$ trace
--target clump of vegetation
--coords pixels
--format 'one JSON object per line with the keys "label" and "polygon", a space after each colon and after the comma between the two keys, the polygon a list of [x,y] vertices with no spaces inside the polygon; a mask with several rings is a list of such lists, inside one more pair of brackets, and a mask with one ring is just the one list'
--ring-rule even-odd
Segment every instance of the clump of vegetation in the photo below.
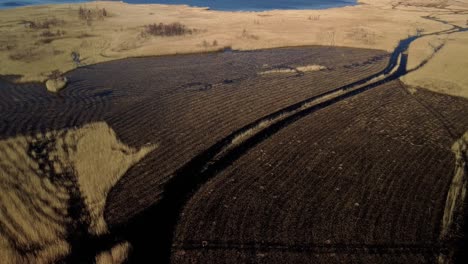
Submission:
{"label": "clump of vegetation", "polygon": [[14,42],[10,40],[5,40],[7,41],[0,41],[0,51],[4,51],[5,50],[9,51],[15,49],[17,46],[18,45]]}
{"label": "clump of vegetation", "polygon": [[26,48],[22,49],[19,49],[15,52],[9,55],[9,58],[12,60],[18,61],[31,62],[36,60],[39,58],[38,53],[37,51],[32,49],[33,48]]}
{"label": "clump of vegetation", "polygon": [[100,9],[100,8],[93,9],[83,8],[85,7],[80,7],[78,10],[78,15],[80,20],[84,20],[89,25],[91,25],[93,20],[97,19],[98,20],[102,20],[106,17],[108,17],[108,13],[106,9],[104,8]]}
{"label": "clump of vegetation", "polygon": [[210,47],[214,47],[218,46],[218,44],[217,40],[215,40],[211,43],[207,42],[209,41],[203,40],[202,45],[202,46],[206,48]]}
{"label": "clump of vegetation", "polygon": [[51,72],[48,76],[49,79],[56,79],[61,78],[62,74],[63,73],[59,70],[55,70]]}
{"label": "clump of vegetation", "polygon": [[46,87],[48,91],[53,92],[57,92],[63,89],[66,85],[68,81],[66,77],[62,76],[62,72],[58,70],[55,70],[50,73],[46,82]]}
{"label": "clump of vegetation", "polygon": [[65,35],[66,32],[62,30],[58,30],[55,32],[49,31],[51,30],[45,30],[47,31],[43,31],[40,35],[40,36],[45,37],[52,37],[61,36]]}
{"label": "clump of vegetation", "polygon": [[72,51],[71,54],[70,53],[72,59],[76,66],[77,67],[81,66],[82,63],[81,62],[80,53],[76,51]]}
{"label": "clump of vegetation", "polygon": [[50,18],[43,20],[29,21],[27,20],[23,22],[27,28],[36,29],[49,29],[50,27],[62,25],[64,22],[65,21],[55,18]]}
{"label": "clump of vegetation", "polygon": [[314,20],[315,21],[320,20],[320,15],[315,15],[317,16],[310,16],[309,15],[308,20]]}
{"label": "clump of vegetation", "polygon": [[256,35],[255,35],[248,33],[246,29],[244,29],[242,33],[241,37],[247,39],[257,40],[260,38]]}
{"label": "clump of vegetation", "polygon": [[357,40],[368,45],[371,45],[376,43],[377,35],[373,32],[367,29],[363,28],[356,28],[352,30],[348,35],[349,38]]}
{"label": "clump of vegetation", "polygon": [[178,22],[167,24],[161,23],[157,24],[157,23],[147,25],[144,27],[144,31],[142,32],[142,36],[152,35],[153,36],[178,36],[195,33],[194,32],[194,30],[187,27],[185,25]]}

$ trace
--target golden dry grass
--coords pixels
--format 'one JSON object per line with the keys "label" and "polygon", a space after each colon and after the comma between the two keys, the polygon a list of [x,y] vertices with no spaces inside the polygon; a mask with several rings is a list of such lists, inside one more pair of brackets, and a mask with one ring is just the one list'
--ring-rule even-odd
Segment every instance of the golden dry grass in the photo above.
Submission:
{"label": "golden dry grass", "polygon": [[[67,215],[67,206],[69,195],[64,187],[55,185],[47,178],[40,177],[38,172],[39,166],[27,153],[28,145],[33,139],[29,137],[18,137],[0,141],[1,156],[0,161],[0,202],[1,206],[0,215],[0,255],[5,263],[47,263],[68,253],[69,248],[67,242],[63,239],[66,235],[66,226],[71,222]],[[37,245],[41,245],[41,250],[27,252],[21,256],[16,248],[33,248]]]}
{"label": "golden dry grass", "polygon": [[[424,88],[437,92],[468,98],[468,77],[467,73],[468,65],[468,57],[465,55],[468,54],[468,32],[450,34],[446,40],[445,45],[441,50],[437,52],[429,62],[417,71],[410,73],[402,78],[402,81],[406,84],[412,86]],[[413,66],[411,50],[410,52],[410,60]],[[426,52],[426,56],[430,56],[430,52]],[[440,42],[442,40],[436,40],[436,42]]]}
{"label": "golden dry grass", "polygon": [[303,66],[300,66],[296,68],[298,71],[305,72],[310,72],[324,70],[326,69],[326,67],[321,65],[307,65]]}
{"label": "golden dry grass", "polygon": [[446,35],[436,35],[432,36],[429,36],[418,39],[413,42],[410,46],[408,51],[409,55],[407,65],[407,70],[412,70],[418,67],[422,63],[426,60],[430,59],[430,58],[434,53],[437,48],[441,47],[441,45],[445,44],[447,37]]}
{"label": "golden dry grass", "polygon": [[281,68],[277,69],[270,70],[259,72],[260,75],[273,74],[290,73],[297,73],[297,70],[294,68]]}
{"label": "golden dry grass", "polygon": [[128,256],[129,251],[131,247],[131,245],[127,242],[123,242],[113,247],[110,251],[100,253],[97,257],[96,255],[95,263],[98,264],[117,264],[124,263]]}
{"label": "golden dry grass", "polygon": [[[226,47],[242,50],[308,45],[327,45],[382,49],[390,51],[397,45],[398,41],[421,30],[426,33],[449,29],[449,25],[423,18],[427,16],[433,16],[460,26],[466,26],[467,17],[466,12],[455,13],[449,10],[468,11],[468,0],[360,0],[357,6],[319,10],[279,10],[263,12],[222,12],[184,6],[160,5],[131,5],[119,2],[101,2],[25,7],[0,11],[0,75],[23,75],[18,81],[45,81],[50,73],[55,70],[66,72],[80,65],[71,59],[71,52],[79,52],[82,65],[130,57],[214,51]],[[461,34],[452,34],[449,38],[449,43],[433,62],[403,79],[406,84],[430,89],[434,91],[468,97],[467,78],[459,70],[467,67],[460,54],[466,54],[466,38]],[[171,24],[175,22],[181,23],[194,30],[194,34],[171,37],[150,36],[143,34],[146,25],[157,23]],[[433,40],[423,40],[413,43],[410,53],[410,67],[430,54],[424,42]],[[105,8],[106,16],[91,15],[91,19],[84,19],[78,14],[81,7],[99,15]],[[47,29],[29,27],[31,21],[38,25],[48,25]],[[52,24],[46,21],[61,21]]]}
{"label": "golden dry grass", "polygon": [[63,78],[51,79],[47,80],[45,84],[48,91],[53,92],[58,92],[64,88],[66,88],[65,87],[67,83],[67,80],[64,76]]}
{"label": "golden dry grass", "polygon": [[92,217],[91,232],[98,234],[106,232],[107,228],[103,218],[103,214],[105,199],[110,189],[119,179],[124,174],[126,170],[155,148],[154,146],[148,147],[143,147],[139,150],[134,149],[127,146],[118,141],[115,132],[104,123],[99,123],[84,127],[73,133],[68,133],[64,140],[66,141],[76,142],[76,151],[69,151],[69,161],[73,166],[77,174],[79,186]]}
{"label": "golden dry grass", "polygon": [[[150,5],[132,5],[115,2],[94,2],[96,3],[55,5],[18,8],[6,11],[0,11],[0,32],[2,36],[2,48],[0,48],[0,74],[23,74],[22,81],[37,80],[43,81],[50,72],[57,69],[65,72],[76,67],[70,57],[72,51],[80,52],[83,63],[88,64],[133,56],[142,56],[210,51],[229,46],[235,49],[243,50],[315,44],[371,48],[390,50],[397,44],[398,40],[415,33],[417,28],[424,28],[427,33],[449,28],[447,25],[421,18],[424,15],[429,15],[431,10],[421,9],[418,13],[401,10],[394,10],[388,5],[386,9],[374,3],[349,7],[320,10],[291,10],[260,12],[222,12],[184,6]],[[171,37],[141,37],[145,25],[153,23],[167,23],[180,22],[190,28],[197,29],[197,33],[185,36]],[[57,30],[64,31],[64,35],[53,37],[41,37],[42,31],[25,27],[24,20],[44,20],[54,18],[65,22],[49,29],[52,33]],[[100,20],[93,20],[90,26],[78,16],[80,6],[90,9],[106,8],[108,16]],[[217,45],[201,45],[205,42],[211,43],[216,41]],[[309,20],[308,17],[321,17],[316,20]]]}
{"label": "golden dry grass", "polygon": [[[144,147],[139,150],[127,146],[118,141],[113,130],[104,123],[93,123],[80,128],[63,131],[55,131],[33,136],[20,136],[0,141],[0,254],[3,263],[50,263],[68,254],[70,249],[67,240],[67,228],[77,219],[71,219],[68,213],[70,194],[69,186],[76,182],[91,216],[90,233],[101,234],[108,230],[102,215],[105,200],[109,190],[131,165],[137,162],[155,147]],[[123,254],[123,248],[108,253],[117,258]],[[31,152],[31,146],[48,146]],[[67,172],[71,172],[76,179],[66,178]]]}
{"label": "golden dry grass", "polygon": [[259,73],[261,75],[269,74],[284,73],[290,73],[305,72],[309,72],[318,71],[326,69],[326,67],[325,66],[317,65],[304,65],[306,66],[301,66],[293,68],[281,68],[264,71]]}
{"label": "golden dry grass", "polygon": [[468,164],[466,163],[468,159],[468,131],[462,137],[453,144],[452,149],[455,155],[456,161],[455,165],[454,176],[447,196],[442,222],[440,237],[443,239],[451,232],[454,227],[454,220],[458,213],[460,214],[465,202],[468,182],[466,173]]}
{"label": "golden dry grass", "polygon": [[[321,10],[250,12],[221,12],[183,6],[149,5],[133,5],[111,2],[100,2],[76,5],[58,5],[20,8],[0,12],[0,32],[4,38],[0,41],[0,74],[18,74],[23,75],[20,81],[44,81],[49,73],[55,70],[68,71],[78,66],[70,57],[71,52],[79,52],[83,64],[90,64],[127,57],[213,51],[227,46],[241,50],[316,44],[372,48],[390,50],[402,39],[420,29],[427,33],[450,28],[451,26],[422,18],[423,16],[434,15],[458,25],[466,25],[466,14],[450,14],[440,8],[468,9],[467,1],[430,1],[408,0],[399,1],[383,0],[362,0],[359,6]],[[449,45],[444,48],[449,57],[438,56],[437,63],[433,63],[403,79],[404,83],[458,96],[467,96],[466,77],[458,71],[438,71],[449,64],[455,69],[461,69],[464,64],[453,60],[453,55],[464,52],[463,41],[458,45]],[[142,36],[143,26],[153,23],[172,23],[179,22],[197,30],[195,34],[168,38]],[[410,52],[410,67],[431,53],[422,40],[412,45]],[[51,36],[38,29],[25,27],[25,21],[34,21],[40,25],[51,19],[64,22],[51,25],[48,31],[62,33]],[[107,10],[107,16],[88,20],[80,19],[79,10],[82,6],[92,11]],[[455,34],[451,36],[457,42],[460,35]],[[212,42],[217,45],[203,45]],[[310,21],[309,17],[319,18]],[[433,72],[439,73],[434,78]]]}

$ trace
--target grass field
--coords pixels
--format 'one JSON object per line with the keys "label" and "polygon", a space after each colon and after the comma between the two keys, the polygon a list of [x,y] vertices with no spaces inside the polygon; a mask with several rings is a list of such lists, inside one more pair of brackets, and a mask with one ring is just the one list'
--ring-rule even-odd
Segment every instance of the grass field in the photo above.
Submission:
{"label": "grass field", "polygon": [[[120,143],[115,134],[105,123],[94,123],[75,129],[52,131],[24,136],[18,136],[0,141],[0,181],[2,182],[0,196],[1,207],[0,214],[0,253],[3,263],[54,263],[58,261],[70,262],[74,260],[68,256],[74,249],[94,246],[88,241],[90,237],[104,235],[109,232],[103,216],[107,193],[131,165],[137,162],[155,147],[148,147],[137,150]],[[129,245],[122,244],[109,252],[102,252],[97,259],[101,263],[113,263],[104,261],[114,256],[125,255]],[[87,247],[80,243],[90,243]]]}

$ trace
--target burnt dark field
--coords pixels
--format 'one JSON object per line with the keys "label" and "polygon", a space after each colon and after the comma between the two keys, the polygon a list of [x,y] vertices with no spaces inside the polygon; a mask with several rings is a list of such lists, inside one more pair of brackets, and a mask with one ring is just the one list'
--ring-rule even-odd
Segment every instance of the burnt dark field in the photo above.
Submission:
{"label": "burnt dark field", "polygon": [[298,121],[257,145],[202,187],[190,200],[182,213],[176,232],[172,258],[175,263],[213,263],[220,259],[229,260],[233,263],[337,263],[357,262],[362,263],[434,263],[441,255],[449,254],[451,243],[440,236],[447,193],[453,178],[455,159],[449,146],[456,140],[452,135],[462,135],[468,126],[466,101],[423,91],[412,95],[396,80],[318,111]]}
{"label": "burnt dark field", "polygon": [[[24,135],[45,134],[49,131],[68,130],[94,122],[105,122],[123,143],[131,147],[157,144],[158,148],[145,156],[126,171],[111,189],[105,201],[104,219],[110,230],[104,235],[80,234],[72,237],[70,255],[65,261],[91,261],[99,251],[107,251],[113,243],[128,242],[131,248],[128,262],[141,263],[151,258],[159,262],[188,263],[334,263],[350,262],[365,263],[433,263],[456,259],[461,244],[463,223],[461,209],[448,210],[457,166],[464,165],[451,147],[468,129],[468,100],[406,87],[396,79],[406,64],[406,55],[373,50],[315,46],[311,47],[239,52],[228,51],[217,53],[128,59],[81,67],[67,74],[70,85],[58,94],[51,94],[38,84],[17,85],[0,80],[0,139]],[[69,224],[80,222],[82,210],[76,210]],[[309,65],[323,66],[313,71],[300,70]],[[84,207],[78,197],[77,205],[71,202],[70,207]]]}
{"label": "burnt dark field", "polygon": [[[174,171],[200,152],[234,131],[264,116],[307,98],[335,88],[379,71],[387,65],[388,55],[382,51],[316,47],[305,49],[268,50],[255,52],[231,52],[202,55],[173,56],[158,58],[143,58],[129,59],[90,66],[73,71],[67,76],[71,81],[70,87],[57,96],[48,93],[33,83],[20,88],[4,82],[1,91],[2,104],[0,109],[2,116],[1,136],[5,138],[20,134],[32,133],[77,126],[94,121],[106,121],[116,132],[121,140],[131,146],[139,146],[150,142],[159,144],[158,151],[149,155],[127,173],[115,187],[109,198],[109,220],[116,223],[125,221],[159,199],[161,186]],[[291,67],[310,64],[320,64],[330,69],[317,72],[258,75],[265,70],[287,66]]]}

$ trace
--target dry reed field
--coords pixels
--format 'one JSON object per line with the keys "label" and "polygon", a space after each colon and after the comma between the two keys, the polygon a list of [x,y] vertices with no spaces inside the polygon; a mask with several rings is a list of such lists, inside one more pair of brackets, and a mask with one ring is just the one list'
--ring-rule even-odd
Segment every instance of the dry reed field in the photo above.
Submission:
{"label": "dry reed field", "polygon": [[[60,261],[70,262],[79,260],[80,256],[69,255],[76,249],[95,246],[90,242],[92,237],[104,236],[109,232],[103,217],[106,196],[110,189],[126,171],[132,165],[141,159],[155,147],[148,146],[138,150],[119,143],[114,131],[104,123],[91,123],[83,127],[15,137],[0,141],[0,177],[1,183],[0,190],[0,254],[3,263],[54,263]],[[129,245],[116,245],[95,258],[98,263],[112,263],[113,258],[125,260]],[[82,259],[82,261],[90,261],[93,259]]]}

